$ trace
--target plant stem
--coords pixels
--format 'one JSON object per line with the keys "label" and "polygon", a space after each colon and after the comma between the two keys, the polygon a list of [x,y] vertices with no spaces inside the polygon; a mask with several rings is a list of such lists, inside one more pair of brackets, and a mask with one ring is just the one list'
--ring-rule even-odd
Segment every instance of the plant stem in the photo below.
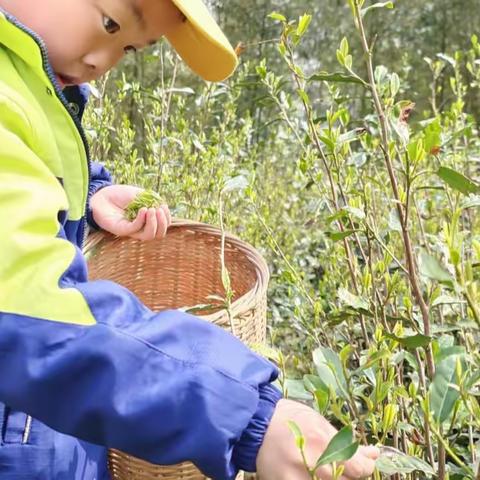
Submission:
{"label": "plant stem", "polygon": [[[359,10],[358,0],[354,0],[353,3],[357,27],[359,31],[362,45],[366,58],[367,69],[370,89],[381,128],[382,149],[396,203],[397,212],[400,220],[409,276],[410,285],[413,293],[422,315],[424,329],[423,333],[427,336],[431,335],[429,312],[428,308],[423,298],[417,278],[417,271],[410,236],[408,229],[408,221],[402,207],[401,199],[398,187],[398,182],[394,171],[392,159],[390,155],[390,150],[388,129],[386,116],[376,87],[371,50],[368,44],[361,14]],[[426,348],[427,368],[429,378],[432,379],[435,372],[435,368],[431,344]]]}
{"label": "plant stem", "polygon": [[227,312],[228,317],[232,334],[236,337],[236,332],[234,324],[234,320],[233,315],[231,309],[231,303],[233,296],[233,292],[231,288],[229,272],[228,271],[225,264],[225,233],[223,217],[223,201],[221,193],[219,199],[219,216],[221,232],[221,250],[220,254],[221,266],[221,272],[222,282],[225,289],[225,294],[224,305]]}
{"label": "plant stem", "polygon": [[156,191],[159,192],[161,179],[163,172],[164,143],[165,131],[168,120],[174,84],[175,84],[178,64],[178,60],[176,57],[169,89],[169,93],[167,99],[165,96],[165,72],[164,65],[163,42],[160,46],[160,59],[161,71],[160,75],[161,83],[161,104],[162,112],[161,110],[160,141],[159,156],[156,183]]}
{"label": "plant stem", "polygon": [[473,472],[456,454],[450,447],[439,431],[432,425],[431,426],[431,430],[445,450],[458,466],[466,470],[467,471],[471,472],[471,473],[473,477]]}
{"label": "plant stem", "polygon": [[[439,441],[438,450],[438,469],[437,473],[439,480],[444,480],[446,477],[446,453],[444,445]],[[441,429],[439,433],[441,436],[442,434]]]}
{"label": "plant stem", "polygon": [[[435,464],[435,460],[433,452],[430,430],[429,417],[429,412],[424,412],[424,420],[425,440],[425,444],[429,460],[432,467],[433,468]],[[418,364],[419,380],[420,385],[422,392],[423,398],[427,398],[427,391],[425,375],[423,362],[422,362],[418,348],[415,351],[415,356]]]}
{"label": "plant stem", "polygon": [[[311,138],[324,167],[324,170],[327,176],[330,189],[331,199],[336,213],[340,210],[337,196],[335,183],[324,151],[322,147],[313,116],[312,106],[305,100],[304,96],[301,96],[301,101],[304,109]],[[348,239],[344,237],[343,243],[346,254],[349,271],[353,287],[357,295],[360,293],[357,282],[354,264],[354,259]],[[292,48],[289,41],[285,40],[284,44],[288,53],[288,58],[287,65],[291,71],[296,84],[299,90],[305,92],[304,87],[304,80],[300,78],[299,74],[294,67],[294,57]],[[370,343],[363,315],[359,315],[359,318],[363,339],[367,348]],[[337,220],[340,231],[344,232],[345,228],[341,220]],[[349,215],[348,217],[350,224],[354,224]]]}
{"label": "plant stem", "polygon": [[480,326],[480,315],[477,306],[474,301],[469,291],[467,286],[462,272],[459,266],[455,264],[455,271],[457,279],[462,287],[465,298],[474,318],[475,322]]}

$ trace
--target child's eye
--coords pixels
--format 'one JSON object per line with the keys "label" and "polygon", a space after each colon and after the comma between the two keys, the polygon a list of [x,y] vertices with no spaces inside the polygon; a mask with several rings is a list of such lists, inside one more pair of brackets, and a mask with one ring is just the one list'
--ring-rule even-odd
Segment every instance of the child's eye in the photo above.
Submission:
{"label": "child's eye", "polygon": [[125,54],[127,54],[136,53],[137,49],[133,46],[129,45],[131,46],[126,46],[124,49]]}
{"label": "child's eye", "polygon": [[109,34],[113,34],[120,30],[120,26],[112,19],[104,14],[103,19],[103,25],[105,29]]}

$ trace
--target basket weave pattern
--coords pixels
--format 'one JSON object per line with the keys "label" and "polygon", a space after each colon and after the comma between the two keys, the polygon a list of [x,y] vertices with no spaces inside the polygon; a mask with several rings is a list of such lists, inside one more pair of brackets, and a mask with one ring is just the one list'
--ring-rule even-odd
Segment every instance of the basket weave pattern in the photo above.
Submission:
{"label": "basket weave pattern", "polygon": [[[224,298],[225,292],[221,278],[221,233],[219,229],[200,223],[178,220],[173,223],[164,239],[146,242],[125,238],[118,238],[102,232],[97,232],[89,236],[85,248],[89,266],[89,276],[91,280],[106,279],[114,281],[126,287],[137,295],[144,304],[155,311],[175,308],[190,309],[196,306],[192,313],[231,331],[246,344],[261,343],[265,342],[266,326],[266,292],[269,275],[267,265],[259,253],[248,244],[229,234],[225,236],[224,257],[234,295],[230,311],[233,320],[232,326],[227,312],[218,299],[209,298],[213,295]],[[207,479],[189,462],[171,466],[157,466],[115,450],[110,450],[109,464],[113,480],[203,480]]]}

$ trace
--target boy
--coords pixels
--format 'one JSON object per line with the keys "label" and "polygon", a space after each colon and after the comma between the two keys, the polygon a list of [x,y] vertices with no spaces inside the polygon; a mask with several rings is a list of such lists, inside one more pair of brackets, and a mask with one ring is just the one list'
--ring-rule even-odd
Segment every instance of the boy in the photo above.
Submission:
{"label": "boy", "polygon": [[[86,218],[112,233],[146,240],[163,235],[170,222],[168,208],[142,210],[133,223],[126,222],[118,214],[137,192],[134,187],[110,185],[108,174],[99,166],[90,164],[83,131],[60,89],[98,78],[115,65],[125,53],[142,48],[165,35],[190,67],[207,80],[217,81],[228,76],[237,64],[233,50],[200,0],[0,0],[0,253],[0,401],[4,402],[1,413],[0,479],[87,480],[107,478],[105,447],[114,447],[160,465],[190,460],[213,479],[233,479],[238,469],[257,471],[263,480],[300,480],[309,478],[286,422],[293,419],[307,436],[308,460],[313,463],[336,431],[322,417],[304,405],[281,399],[278,390],[270,384],[278,375],[275,367],[249,350],[229,334],[193,316],[176,311],[153,314],[126,289],[107,281],[88,282],[82,247]],[[346,464],[344,479],[371,475],[378,450],[365,446]],[[332,478],[329,467],[319,469],[320,478]]]}

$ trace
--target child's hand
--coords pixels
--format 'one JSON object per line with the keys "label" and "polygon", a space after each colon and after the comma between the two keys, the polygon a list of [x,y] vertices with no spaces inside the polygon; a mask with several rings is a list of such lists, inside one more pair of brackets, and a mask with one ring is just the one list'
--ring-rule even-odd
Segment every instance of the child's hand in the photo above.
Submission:
{"label": "child's hand", "polygon": [[165,204],[158,208],[141,208],[136,218],[131,222],[126,219],[124,215],[124,209],[136,196],[142,189],[134,186],[118,185],[112,185],[103,188],[97,192],[91,197],[90,201],[93,217],[98,226],[105,230],[118,236],[127,236],[141,240],[150,240],[163,238],[168,227],[171,223],[171,216],[168,208]]}
{"label": "child's hand", "polygon": [[[303,463],[300,452],[295,443],[294,433],[290,430],[287,422],[292,419],[299,427],[306,440],[305,449],[306,457],[309,467],[313,466],[337,431],[328,421],[317,412],[302,404],[289,400],[281,399],[277,406],[257,457],[257,470],[260,480],[307,480],[311,478]],[[359,448],[354,456],[344,464],[345,468],[341,480],[348,480],[368,477],[374,472],[375,462],[379,455],[378,449],[372,446]],[[330,465],[320,466],[316,473],[320,480],[332,480],[332,469]]]}

